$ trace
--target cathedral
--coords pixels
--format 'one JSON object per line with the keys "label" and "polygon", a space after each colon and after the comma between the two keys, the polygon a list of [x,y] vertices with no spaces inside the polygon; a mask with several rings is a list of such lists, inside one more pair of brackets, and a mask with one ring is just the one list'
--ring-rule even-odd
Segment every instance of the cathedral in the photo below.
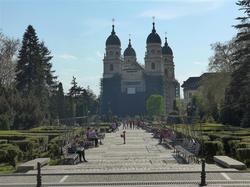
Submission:
{"label": "cathedral", "polygon": [[153,94],[158,94],[163,96],[166,110],[166,114],[173,112],[175,99],[180,97],[179,90],[180,92],[180,87],[179,83],[175,78],[175,72],[173,58],[173,51],[169,46],[166,37],[163,47],[160,36],[156,33],[155,24],[153,21],[153,27],[151,32],[146,39],[146,50],[143,65],[137,62],[136,53],[132,46],[130,38],[129,40],[128,46],[124,51],[122,56],[121,47],[121,42],[115,31],[114,24],[112,26],[112,31],[106,42],[106,47],[103,62],[103,76],[101,80],[101,113],[106,114],[110,111],[113,115],[122,116],[127,116],[144,115],[147,113],[146,108],[146,100]]}

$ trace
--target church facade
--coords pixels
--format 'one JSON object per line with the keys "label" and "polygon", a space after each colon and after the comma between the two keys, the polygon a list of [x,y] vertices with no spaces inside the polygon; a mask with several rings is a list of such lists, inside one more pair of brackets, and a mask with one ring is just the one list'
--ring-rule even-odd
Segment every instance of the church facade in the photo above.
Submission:
{"label": "church facade", "polygon": [[121,49],[121,43],[119,38],[115,32],[114,25],[112,25],[112,30],[111,34],[106,41],[106,47],[103,62],[103,76],[101,80],[101,113],[106,114],[110,112],[115,115],[122,116],[146,115],[146,102],[149,96],[153,94],[157,94],[162,95],[165,101],[165,105],[167,114],[173,112],[174,103],[175,99],[180,97],[180,87],[179,83],[175,78],[175,71],[173,59],[173,53],[167,42],[167,38],[165,38],[165,42],[163,46],[160,36],[157,34],[154,21],[152,31],[148,36],[146,42],[146,49],[144,61],[144,65],[142,65],[137,62],[136,53],[132,46],[130,38],[129,41],[128,46],[124,51],[122,56]]}

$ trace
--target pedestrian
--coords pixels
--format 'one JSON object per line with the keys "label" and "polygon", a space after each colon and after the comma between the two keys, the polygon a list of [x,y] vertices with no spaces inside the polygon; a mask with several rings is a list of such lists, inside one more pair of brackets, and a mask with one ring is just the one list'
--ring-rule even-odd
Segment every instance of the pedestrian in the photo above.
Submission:
{"label": "pedestrian", "polygon": [[95,147],[98,147],[98,139],[97,134],[95,129],[92,129],[89,133],[89,139],[90,141],[94,141],[95,143]]}
{"label": "pedestrian", "polygon": [[124,132],[121,134],[122,139],[123,137],[124,144],[126,144],[126,131],[122,131]]}

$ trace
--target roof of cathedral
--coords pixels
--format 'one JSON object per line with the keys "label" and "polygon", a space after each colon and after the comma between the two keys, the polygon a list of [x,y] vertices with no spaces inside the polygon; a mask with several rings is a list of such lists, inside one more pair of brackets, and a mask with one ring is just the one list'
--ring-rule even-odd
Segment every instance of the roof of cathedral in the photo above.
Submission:
{"label": "roof of cathedral", "polygon": [[126,48],[124,52],[124,56],[136,56],[136,52],[135,51],[132,47],[131,43],[131,39],[129,39],[129,43],[127,48]]}
{"label": "roof of cathedral", "polygon": [[148,44],[153,43],[157,43],[161,44],[161,40],[160,36],[156,33],[155,27],[155,23],[153,21],[153,27],[152,31],[148,36],[146,42]]}
{"label": "roof of cathedral", "polygon": [[106,46],[109,45],[119,45],[120,46],[121,44],[120,40],[116,34],[114,30],[114,25],[112,25],[112,30],[111,35],[107,38],[106,42]]}
{"label": "roof of cathedral", "polygon": [[165,55],[173,55],[173,51],[172,50],[169,46],[167,42],[167,37],[165,37],[165,44],[162,48],[162,54]]}

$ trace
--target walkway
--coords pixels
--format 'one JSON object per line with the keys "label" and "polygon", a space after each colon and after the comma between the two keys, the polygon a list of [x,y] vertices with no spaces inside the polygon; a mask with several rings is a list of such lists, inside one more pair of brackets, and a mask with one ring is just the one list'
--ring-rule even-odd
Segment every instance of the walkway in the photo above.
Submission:
{"label": "walkway", "polygon": [[[140,129],[133,130],[126,130],[127,138],[126,144],[123,144],[123,139],[120,137],[122,129],[115,133],[111,133],[107,134],[103,142],[105,144],[96,148],[88,149],[86,152],[86,157],[89,162],[76,165],[58,166],[47,166],[42,168],[43,180],[43,184],[46,186],[127,186],[155,186],[159,187],[164,186],[198,186],[200,179],[200,174],[201,166],[197,164],[179,164],[174,157],[173,151],[158,144],[158,140],[154,139],[150,133]],[[235,170],[221,168],[215,165],[207,165],[207,179],[210,186],[230,186],[232,183],[235,186],[250,186],[250,173],[239,173]],[[11,183],[7,186],[34,186],[36,179],[33,175],[37,171],[31,171],[23,176],[10,176],[6,177],[0,176],[0,186],[6,186],[6,184]]]}

